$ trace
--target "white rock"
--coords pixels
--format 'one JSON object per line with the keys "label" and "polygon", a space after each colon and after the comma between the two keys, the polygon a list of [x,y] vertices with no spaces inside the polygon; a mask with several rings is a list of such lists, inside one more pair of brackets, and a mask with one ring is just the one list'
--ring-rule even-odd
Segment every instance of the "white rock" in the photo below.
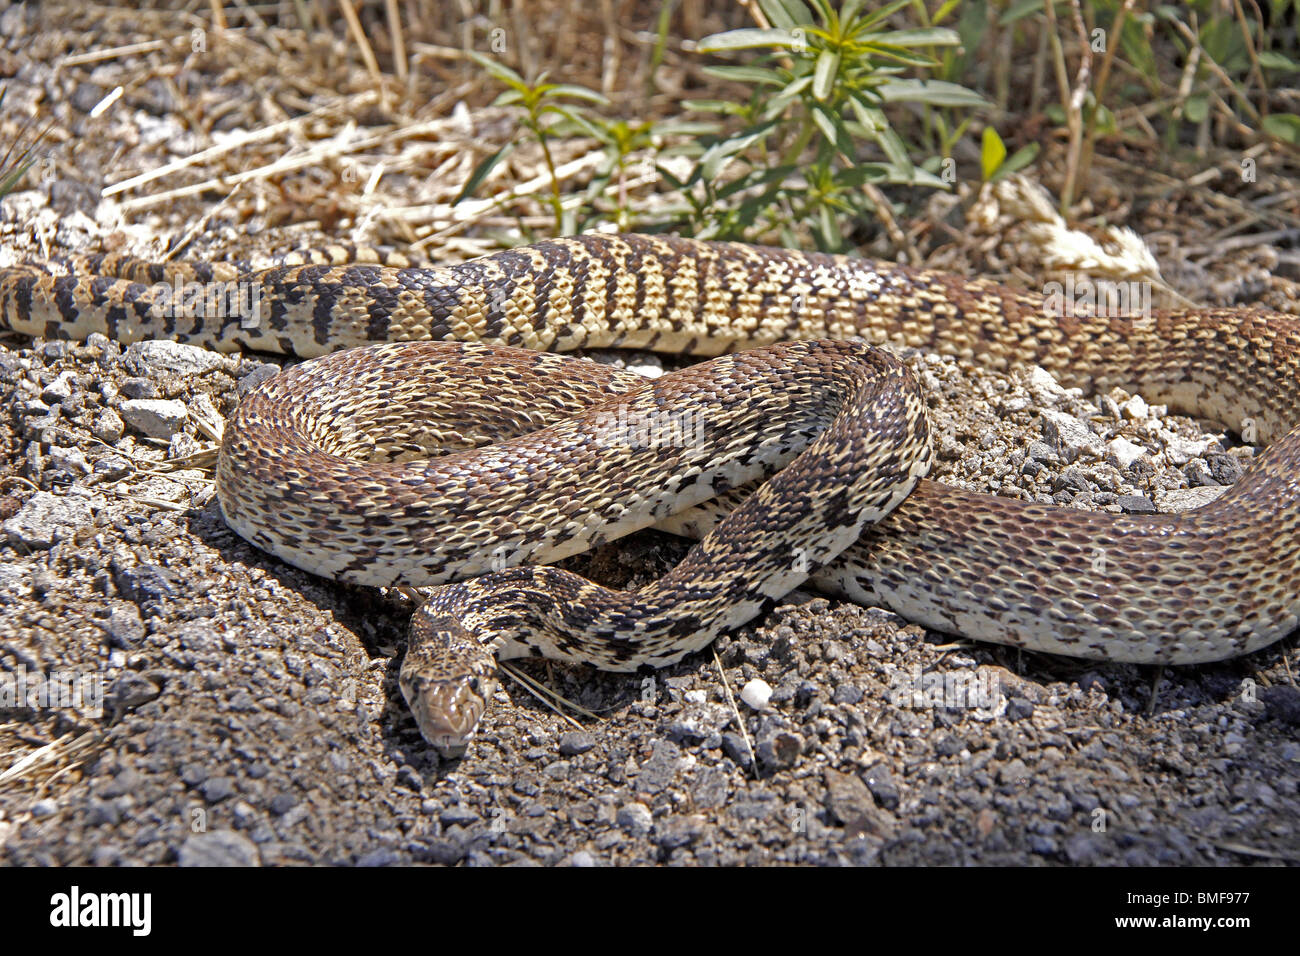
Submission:
{"label": "white rock", "polygon": [[627,370],[648,378],[659,378],[665,373],[661,362],[654,355],[639,361],[628,362],[626,366]]}
{"label": "white rock", "polygon": [[107,444],[112,444],[121,438],[124,433],[125,427],[121,418],[112,408],[103,408],[96,416],[91,427],[91,432],[94,437]]}
{"label": "white rock", "polygon": [[1065,389],[1061,386],[1050,372],[1038,366],[1033,366],[1028,373],[1026,384],[1029,391],[1036,402],[1042,405],[1053,405],[1066,395]]}
{"label": "white rock", "polygon": [[166,370],[185,375],[201,374],[224,366],[228,360],[219,353],[191,345],[163,340],[152,340],[133,344],[126,350],[125,360],[137,359],[146,366],[158,370]]}
{"label": "white rock", "polygon": [[75,384],[76,373],[72,371],[65,371],[59,375],[55,381],[46,386],[41,395],[43,401],[50,404],[60,403],[70,398]]}
{"label": "white rock", "polygon": [[10,539],[33,548],[48,548],[57,540],[67,537],[77,528],[91,524],[93,517],[90,505],[85,498],[70,496],[58,496],[44,492],[37,492],[28,499],[13,517],[4,522],[3,529]]}
{"label": "white rock", "polygon": [[634,802],[620,807],[616,814],[615,823],[622,829],[637,835],[643,835],[649,832],[653,825],[653,816],[649,808],[644,803]]}
{"label": "white rock", "polygon": [[156,399],[133,399],[122,402],[119,408],[120,416],[127,425],[148,436],[163,439],[170,439],[183,425],[188,415],[185,405],[181,401]]}
{"label": "white rock", "polygon": [[79,448],[72,447],[51,446],[49,453],[49,468],[74,476],[90,474],[91,468],[84,454]]}
{"label": "white rock", "polygon": [[1116,437],[1106,445],[1107,452],[1115,456],[1121,469],[1126,469],[1132,464],[1147,454],[1146,449],[1133,443],[1122,437]]}
{"label": "white rock", "polygon": [[1135,420],[1145,419],[1149,417],[1149,408],[1143,397],[1135,395],[1126,401],[1121,407],[1121,411],[1124,417]]}
{"label": "white rock", "polygon": [[1208,440],[1193,441],[1174,435],[1167,439],[1165,445],[1165,458],[1173,466],[1181,466],[1186,464],[1193,458],[1199,457],[1206,452],[1210,444]]}
{"label": "white rock", "polygon": [[767,707],[772,695],[773,690],[769,684],[761,679],[755,678],[746,683],[739,693],[742,701],[755,710],[761,710]]}
{"label": "white rock", "polygon": [[1093,456],[1101,456],[1101,446],[1098,438],[1082,420],[1064,413],[1048,409],[1040,412],[1043,423],[1043,434],[1048,443],[1058,451],[1067,462],[1072,462],[1082,454]]}

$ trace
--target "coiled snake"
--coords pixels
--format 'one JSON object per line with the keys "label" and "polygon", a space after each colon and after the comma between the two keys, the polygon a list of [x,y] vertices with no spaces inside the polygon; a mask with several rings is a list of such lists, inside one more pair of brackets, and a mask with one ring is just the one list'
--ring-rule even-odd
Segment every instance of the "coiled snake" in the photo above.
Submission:
{"label": "coiled snake", "polygon": [[[446,753],[462,752],[490,697],[496,658],[539,655],[625,671],[675,662],[808,578],[862,603],[882,603],[909,620],[955,635],[1092,659],[1176,664],[1218,660],[1260,648],[1295,630],[1300,608],[1300,319],[1255,311],[1156,312],[1136,319],[1049,314],[1042,298],[987,282],[853,258],[682,239],[596,235],[538,243],[452,267],[417,269],[375,264],[156,266],[105,256],[0,269],[0,322],[35,337],[169,338],[222,350],[253,349],[319,358],[285,370],[248,395],[228,424],[217,471],[218,500],[228,523],[250,542],[305,570],[363,585],[440,585],[416,615],[399,681],[423,734]],[[921,479],[931,464],[923,402],[909,373],[863,341],[921,347],[1000,369],[1035,362],[1067,384],[1100,391],[1117,385],[1235,428],[1247,423],[1270,448],[1216,501],[1183,515],[1126,516],[1091,513],[966,492]],[[612,591],[545,564],[650,524],[684,527],[720,521],[665,578],[636,592]],[[207,284],[242,283],[261,296],[258,315],[201,317],[168,305],[158,286],[178,275]],[[635,347],[719,358],[652,380],[549,354],[583,347]]]}

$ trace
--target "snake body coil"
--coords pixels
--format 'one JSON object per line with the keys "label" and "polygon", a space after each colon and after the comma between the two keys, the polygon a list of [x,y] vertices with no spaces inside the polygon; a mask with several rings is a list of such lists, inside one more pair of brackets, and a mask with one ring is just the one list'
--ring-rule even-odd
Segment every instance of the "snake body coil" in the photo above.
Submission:
{"label": "snake body coil", "polygon": [[[1300,319],[1273,313],[1208,309],[1126,318],[1050,315],[1041,298],[987,282],[853,258],[645,236],[588,236],[540,243],[456,266],[414,270],[378,264],[161,267],[103,256],[0,270],[0,322],[35,336],[169,338],[224,350],[245,348],[324,358],[288,369],[248,396],[229,423],[218,466],[217,491],[227,522],[251,542],[306,570],[364,584],[441,584],[415,618],[401,684],[426,737],[447,751],[462,750],[488,699],[495,656],[541,655],[621,670],[676,661],[808,577],[859,601],[882,603],[914,622],[958,635],[1093,659],[1167,663],[1210,661],[1250,652],[1294,631],[1300,611]],[[908,375],[882,354],[847,339],[920,347],[999,369],[1037,363],[1068,384],[1101,391],[1116,385],[1235,428],[1248,424],[1270,447],[1232,488],[1209,505],[1180,515],[1122,516],[1090,513],[965,492],[920,479],[931,463],[922,403]],[[707,527],[720,520],[678,568],[639,593],[611,591],[542,565],[649,524]],[[721,358],[648,382],[627,373],[542,353],[583,347],[635,347]],[[252,288],[259,304],[256,316],[179,314],[157,291],[176,277]],[[676,415],[697,425],[661,442],[625,422],[673,423]],[[726,517],[705,503],[767,481]]]}

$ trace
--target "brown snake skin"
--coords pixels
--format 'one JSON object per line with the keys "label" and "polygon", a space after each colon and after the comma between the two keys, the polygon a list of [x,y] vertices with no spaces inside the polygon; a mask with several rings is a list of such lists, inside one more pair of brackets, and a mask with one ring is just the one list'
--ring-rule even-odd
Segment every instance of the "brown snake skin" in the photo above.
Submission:
{"label": "brown snake skin", "polygon": [[[588,347],[633,347],[706,356],[796,340],[862,339],[950,354],[995,369],[1034,363],[1086,391],[1120,386],[1192,414],[1251,430],[1270,446],[1235,486],[1209,505],[1179,515],[1116,516],[977,495],[924,480],[890,515],[859,534],[928,468],[928,450],[906,460],[867,436],[890,435],[901,445],[920,443],[925,429],[903,377],[867,349],[823,341],[739,355],[646,383],[618,370],[561,366],[558,357],[452,346],[378,347],[296,366],[246,398],[227,429],[217,487],[226,518],[244,537],[299,567],[363,584],[434,584],[495,569],[496,573],[439,589],[415,622],[402,684],[426,736],[454,752],[466,742],[490,693],[491,655],[542,654],[619,670],[677,660],[799,582],[788,557],[802,535],[854,527],[838,559],[834,533],[811,545],[813,579],[860,602],[882,603],[914,622],[962,636],[1094,659],[1163,663],[1210,661],[1250,652],[1294,631],[1300,610],[1300,319],[1244,309],[1160,312],[1132,319],[1050,315],[1039,296],[972,279],[866,260],[730,244],[638,236],[587,236],[539,243],[456,266],[421,269],[359,264],[162,267],[104,256],[0,269],[0,323],[28,335],[82,338],[96,330],[123,342],[162,337],[223,350],[250,349],[310,356],[374,342],[483,342],[545,352]],[[689,511],[709,498],[764,476],[815,445],[816,466],[784,487],[774,478],[746,514],[754,517],[799,497],[810,510],[766,526],[762,517],[744,518],[695,549],[658,592],[628,596],[532,567],[651,523],[703,531],[723,509]],[[711,437],[732,436],[696,460],[662,447],[635,449],[597,465],[592,440],[593,408],[617,393],[651,411],[704,407]],[[160,306],[155,284],[178,275],[195,281],[245,283],[261,296],[257,322],[179,314]],[[867,501],[850,505],[806,482],[851,460],[885,469],[854,477]],[[904,401],[894,425],[860,405],[865,393]],[[505,443],[425,461],[436,447],[466,448]],[[741,420],[758,436],[740,447]]]}

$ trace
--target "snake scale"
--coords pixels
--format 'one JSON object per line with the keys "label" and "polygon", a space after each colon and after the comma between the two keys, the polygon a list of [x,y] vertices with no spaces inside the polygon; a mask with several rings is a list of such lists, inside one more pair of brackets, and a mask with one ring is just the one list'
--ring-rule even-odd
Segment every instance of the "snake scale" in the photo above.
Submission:
{"label": "snake scale", "polygon": [[[1293,632],[1300,614],[1300,319],[1247,309],[1156,312],[1135,319],[1051,314],[1042,297],[985,281],[857,258],[673,238],[593,235],[537,243],[454,266],[423,268],[354,260],[350,250],[257,271],[244,264],[156,265],[107,255],[0,269],[0,324],[31,336],[80,338],[97,331],[123,342],[160,337],[221,350],[259,350],[311,358],[272,377],[245,398],[228,424],[219,459],[216,490],[227,522],[251,543],[305,570],[364,585],[438,585],[414,618],[399,681],[424,736],[446,753],[462,753],[492,693],[496,659],[536,654],[621,671],[676,662],[809,578],[858,602],[883,604],[909,620],[950,634],[1090,659],[1177,664],[1218,660],[1253,651]],[[1142,516],[1092,513],[967,492],[923,479],[931,460],[923,401],[909,373],[873,345],[915,346],[997,369],[1037,363],[1067,385],[1098,391],[1118,386],[1233,428],[1249,425],[1269,447],[1225,495],[1190,513]],[[633,530],[654,525],[704,534],[677,569],[637,592],[613,591],[546,565]],[[257,320],[169,309],[157,288],[177,277],[205,283],[244,283],[261,296]],[[629,347],[715,358],[655,380],[552,354],[585,347]],[[673,424],[662,434],[627,423]]]}

